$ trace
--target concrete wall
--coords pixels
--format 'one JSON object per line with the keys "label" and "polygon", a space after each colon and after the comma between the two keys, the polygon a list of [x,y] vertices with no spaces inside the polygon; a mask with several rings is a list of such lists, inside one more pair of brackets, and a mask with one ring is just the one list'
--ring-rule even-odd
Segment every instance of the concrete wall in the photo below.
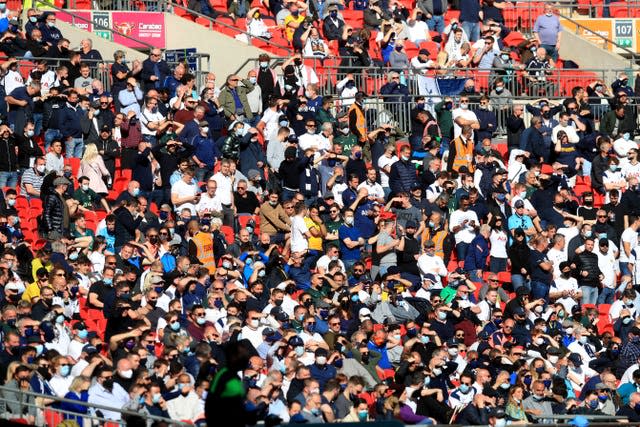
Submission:
{"label": "concrete wall", "polygon": [[81,30],[70,24],[64,22],[59,19],[57,21],[57,25],[66,39],[70,39],[70,48],[79,48],[81,40],[88,37],[92,40],[94,49],[98,50],[102,55],[103,59],[113,61],[113,53],[117,50],[121,50],[125,52],[127,60],[131,61],[135,59],[145,60],[148,56],[134,49],[128,48],[119,44],[103,39],[94,34],[91,34],[86,31]]}
{"label": "concrete wall", "polygon": [[[199,53],[206,53],[210,55],[210,69],[216,74],[218,82],[222,83],[227,75],[235,72],[241,64],[250,58],[256,58],[262,53],[268,53],[263,50],[236,40],[226,35],[208,29],[201,25],[172,14],[165,13],[166,32],[165,36],[167,49],[196,48]],[[246,67],[241,72],[242,77],[249,71],[250,67]],[[203,61],[203,68],[207,63]]]}
{"label": "concrete wall", "polygon": [[[563,30],[560,49],[560,57],[563,59],[570,59],[577,63],[581,68],[588,69],[630,69],[630,61],[615,53],[603,49],[591,42],[570,31]],[[616,77],[614,71],[605,74],[605,81],[612,82]]]}

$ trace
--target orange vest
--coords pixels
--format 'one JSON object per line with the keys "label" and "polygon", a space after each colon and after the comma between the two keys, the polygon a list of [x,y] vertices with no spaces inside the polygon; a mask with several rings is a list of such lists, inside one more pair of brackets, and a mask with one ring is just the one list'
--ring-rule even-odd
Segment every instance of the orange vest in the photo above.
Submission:
{"label": "orange vest", "polygon": [[203,265],[203,266],[209,270],[210,274],[214,274],[216,269],[215,264],[214,254],[213,247],[213,239],[210,233],[198,232],[192,239],[197,249],[197,253],[196,255],[198,259]]}
{"label": "orange vest", "polygon": [[363,111],[355,102],[349,107],[349,115],[353,109],[356,113],[356,126],[358,130],[362,136],[359,138],[359,142],[366,142],[367,138],[366,119]]}
{"label": "orange vest", "polygon": [[453,140],[455,148],[455,157],[453,161],[452,170],[458,171],[462,166],[466,166],[471,173],[474,173],[473,158],[474,145],[472,141],[468,141],[470,142],[466,144],[461,136]]}
{"label": "orange vest", "polygon": [[431,231],[429,229],[425,229],[423,241],[432,240],[435,245],[435,251],[434,255],[444,259],[443,243],[447,235],[447,231],[443,229],[439,230],[433,235],[431,235]]}

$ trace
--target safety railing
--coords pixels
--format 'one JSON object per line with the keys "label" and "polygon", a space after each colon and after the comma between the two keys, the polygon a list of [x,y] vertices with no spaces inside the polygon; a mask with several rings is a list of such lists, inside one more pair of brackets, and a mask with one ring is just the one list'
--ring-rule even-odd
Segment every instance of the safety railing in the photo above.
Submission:
{"label": "safety railing", "polygon": [[[168,426],[177,427],[186,427],[192,424],[176,420],[155,416],[140,410],[125,409],[81,401],[40,394],[25,390],[12,388],[5,386],[0,386],[0,419],[9,420],[35,425],[56,426],[67,419],[77,421],[80,426],[86,425],[95,426],[124,427],[127,423],[127,418],[134,417],[142,417],[153,422],[164,423]],[[65,403],[75,408],[79,406],[84,408],[83,413],[61,409]],[[43,402],[50,402],[44,406]],[[14,409],[18,413],[13,413]]]}
{"label": "safety railing", "polygon": [[35,0],[33,5],[37,8],[39,4],[49,9],[52,9],[60,13],[68,14],[71,18],[71,24],[75,26],[77,21],[87,24],[91,24],[95,30],[107,31],[139,44],[150,50],[154,48],[155,46],[142,40],[137,39],[114,29],[100,24],[70,11],[50,4],[48,2],[41,0]]}
{"label": "safety railing", "polygon": [[[105,91],[110,91],[112,84],[112,76],[110,71],[115,61],[111,60],[92,60],[88,59],[82,62],[86,62],[90,68],[90,78],[99,80],[102,84]],[[197,57],[198,61],[198,70],[195,71],[196,83],[196,87],[201,87],[205,82],[205,78],[209,68],[209,54],[202,54]],[[34,58],[17,57],[18,72],[23,76],[28,76],[30,72],[35,69]],[[59,58],[48,58],[44,57],[37,60],[47,60],[47,68],[55,72],[66,60]],[[179,64],[183,64],[185,62],[173,62],[167,61],[167,64],[172,68]],[[202,60],[207,60],[207,66],[204,70],[200,64]],[[74,82],[69,82],[72,86]]]}
{"label": "safety railing", "polygon": [[160,12],[166,12],[169,8],[169,3],[163,0],[157,1],[159,0],[67,0],[67,9],[90,9],[97,10],[120,11],[137,11]]}
{"label": "safety railing", "polygon": [[622,51],[629,57],[631,67],[638,65],[639,58],[637,53],[627,47],[623,46],[595,31],[587,27],[571,18],[564,15],[559,15],[564,19],[565,19],[575,26],[575,30],[576,34],[584,33],[584,32],[588,33],[590,37],[594,37],[602,41],[604,49],[608,49],[609,46],[613,46]]}
{"label": "safety railing", "polygon": [[[425,99],[424,108],[436,116],[435,106],[446,99],[450,99],[456,104],[459,96],[431,95],[413,95],[404,96],[399,95],[391,95],[367,96],[364,105],[368,112],[369,126],[370,130],[387,123],[391,124],[402,132],[408,134],[411,130],[411,110],[417,106],[416,98],[420,97]],[[496,125],[493,137],[501,137],[507,134],[506,122],[516,105],[538,107],[539,98],[523,96],[512,96],[508,97],[494,97],[489,100],[489,110],[496,114]],[[335,106],[335,114],[348,110],[354,99],[350,97],[345,98],[335,97]],[[592,105],[593,118],[596,124],[603,114],[611,109],[597,111],[598,104]],[[566,98],[562,97],[550,97],[545,99],[553,105],[561,105]],[[474,112],[479,110],[479,101],[473,97],[469,103],[469,109]],[[525,109],[524,121],[528,124],[532,115]],[[640,97],[631,99],[634,106],[640,104]]]}
{"label": "safety railing", "polygon": [[[204,22],[210,30],[225,33],[229,32],[231,36],[243,35],[249,43],[256,47],[263,48],[268,47],[276,50],[279,54],[288,55],[293,53],[291,46],[280,43],[267,38],[253,36],[247,31],[238,27],[231,23],[224,22],[221,18],[214,18],[193,10],[179,3],[170,2],[170,11],[182,16],[190,15],[199,21],[198,23]],[[264,19],[273,19],[266,16]],[[176,13],[178,9],[180,12]]]}

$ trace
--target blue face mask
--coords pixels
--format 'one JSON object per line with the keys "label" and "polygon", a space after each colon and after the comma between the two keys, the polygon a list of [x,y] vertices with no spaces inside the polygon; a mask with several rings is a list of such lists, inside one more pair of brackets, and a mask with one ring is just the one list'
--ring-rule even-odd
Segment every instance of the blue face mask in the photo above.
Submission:
{"label": "blue face mask", "polygon": [[70,366],[66,365],[65,365],[61,367],[60,371],[60,375],[63,377],[67,377],[70,373],[71,369]]}
{"label": "blue face mask", "polygon": [[59,324],[63,324],[65,319],[63,315],[58,315],[56,318],[56,323]]}
{"label": "blue face mask", "polygon": [[111,286],[113,282],[113,279],[111,278],[103,278],[103,283],[108,286]]}
{"label": "blue face mask", "polygon": [[87,339],[88,335],[88,331],[85,329],[81,329],[83,330],[79,330],[77,334],[78,337],[83,340]]}
{"label": "blue face mask", "polygon": [[178,331],[180,328],[180,323],[177,321],[173,322],[172,322],[170,326],[173,331]]}
{"label": "blue face mask", "polygon": [[470,386],[466,384],[461,384],[459,387],[460,392],[464,394],[468,393],[470,389]]}

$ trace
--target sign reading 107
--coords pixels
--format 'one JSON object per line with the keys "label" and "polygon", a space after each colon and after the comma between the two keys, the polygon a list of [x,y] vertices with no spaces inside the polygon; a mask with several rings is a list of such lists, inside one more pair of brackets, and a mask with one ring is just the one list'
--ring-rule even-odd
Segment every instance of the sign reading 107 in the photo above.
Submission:
{"label": "sign reading 107", "polygon": [[624,47],[631,47],[633,42],[633,20],[615,20],[614,29],[614,37],[617,44]]}

